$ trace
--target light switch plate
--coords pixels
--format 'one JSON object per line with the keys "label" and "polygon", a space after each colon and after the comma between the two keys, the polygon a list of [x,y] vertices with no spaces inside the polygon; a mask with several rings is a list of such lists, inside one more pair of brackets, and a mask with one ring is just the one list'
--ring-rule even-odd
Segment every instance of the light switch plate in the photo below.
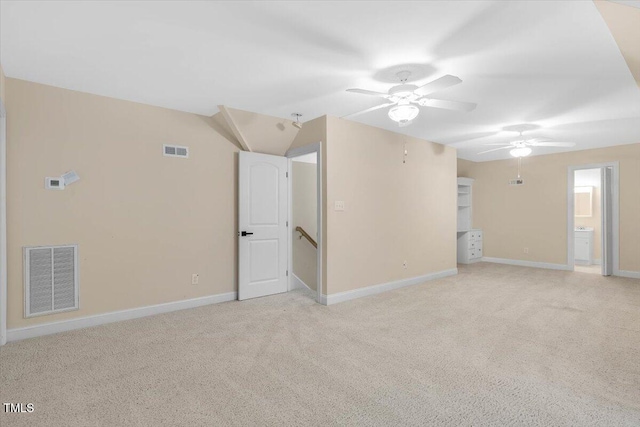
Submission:
{"label": "light switch plate", "polygon": [[344,211],[345,209],[345,202],[343,201],[335,201],[334,204],[334,210],[337,211]]}

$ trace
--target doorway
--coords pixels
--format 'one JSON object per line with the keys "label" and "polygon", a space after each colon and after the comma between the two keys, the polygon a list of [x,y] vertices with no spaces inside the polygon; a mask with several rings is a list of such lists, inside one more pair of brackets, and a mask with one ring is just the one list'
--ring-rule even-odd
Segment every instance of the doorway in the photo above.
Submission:
{"label": "doorway", "polygon": [[607,277],[618,272],[618,162],[575,166],[569,167],[568,204],[568,264],[572,270],[585,273],[600,274]]}
{"label": "doorway", "polygon": [[[310,290],[310,297],[315,286],[315,301],[326,305],[326,299],[322,292],[322,198],[322,168],[321,143],[317,143],[290,150],[285,157],[243,151],[239,152],[238,173],[238,299],[242,300],[287,292],[301,285]],[[298,169],[298,178],[303,178],[306,174],[308,179],[299,179],[305,198],[297,197],[306,211],[313,210],[315,214],[296,211],[296,224],[293,217],[293,174]],[[300,171],[309,169],[301,164],[310,164],[313,170],[310,175]],[[298,265],[294,268],[294,251]],[[314,247],[304,246],[300,247],[300,242]],[[303,258],[309,264],[305,269]],[[300,215],[306,216],[303,222]],[[294,243],[294,235],[298,241]]]}
{"label": "doorway", "polygon": [[289,291],[300,289],[307,290],[309,295],[315,294],[315,299],[318,303],[327,304],[322,291],[323,276],[322,272],[323,252],[322,225],[323,221],[322,208],[322,167],[321,142],[300,147],[291,149],[285,154],[289,159],[289,169],[291,178],[289,182],[290,217],[293,223],[289,235],[289,269],[292,273],[289,277]]}
{"label": "doorway", "polygon": [[290,196],[291,206],[291,256],[290,291],[297,291],[316,300],[318,287],[317,278],[318,229],[317,212],[318,203],[317,190],[317,153],[314,152],[290,158],[290,172],[289,176],[291,188]]}

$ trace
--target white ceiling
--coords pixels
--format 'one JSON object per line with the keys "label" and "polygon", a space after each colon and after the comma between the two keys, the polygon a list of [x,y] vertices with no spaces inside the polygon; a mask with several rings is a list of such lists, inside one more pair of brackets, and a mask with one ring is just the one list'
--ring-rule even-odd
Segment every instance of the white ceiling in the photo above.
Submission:
{"label": "white ceiling", "polygon": [[[326,114],[341,116],[378,104],[378,99],[344,91],[351,86],[386,91],[392,84],[384,71],[400,64],[419,64],[424,77],[414,83],[419,85],[446,74],[458,75],[464,83],[436,94],[441,98],[479,103],[475,112],[463,113],[425,108],[411,126],[399,129],[383,109],[357,118],[361,122],[456,147],[461,158],[479,161],[509,157],[508,150],[477,156],[484,143],[508,141],[516,135],[498,131],[509,124],[532,123],[541,127],[528,135],[575,142],[580,149],[640,142],[640,91],[603,19],[591,1],[347,2],[25,2],[1,1],[0,60],[7,76],[77,90],[207,115],[215,114],[218,104],[289,119],[292,112],[303,112],[303,121]],[[535,148],[534,155],[562,150]]]}

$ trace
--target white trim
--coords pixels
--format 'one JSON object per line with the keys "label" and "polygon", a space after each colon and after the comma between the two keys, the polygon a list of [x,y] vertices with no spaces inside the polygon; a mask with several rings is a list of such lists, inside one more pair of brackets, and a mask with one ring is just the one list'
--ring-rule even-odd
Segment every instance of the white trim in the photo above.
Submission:
{"label": "white trim", "polygon": [[607,167],[612,167],[612,217],[612,225],[613,265],[613,275],[620,276],[619,263],[619,165],[619,161],[611,162],[577,165],[568,166],[567,171],[567,265],[573,272],[575,264],[574,256],[575,250],[575,240],[574,233],[575,229],[574,204],[574,179],[576,170],[593,169],[601,169]]}
{"label": "white trim", "polygon": [[458,274],[458,269],[454,268],[411,278],[399,280],[382,284],[374,285],[330,295],[321,295],[325,305],[330,305],[381,293],[409,286],[421,284],[425,282],[451,276]]}
{"label": "white trim", "polygon": [[288,201],[287,224],[288,222],[287,231],[288,235],[287,240],[287,272],[287,291],[290,291],[294,289],[293,278],[293,234],[294,227],[293,220],[293,168],[292,161],[289,157],[287,161],[287,193]]}
{"label": "white trim", "polygon": [[[327,301],[326,295],[322,294],[323,280],[322,272],[323,268],[323,200],[322,143],[317,142],[300,147],[293,148],[288,150],[285,155],[289,160],[289,214],[289,218],[292,219],[292,182],[293,178],[292,173],[292,158],[316,152],[317,158],[317,231],[317,279],[317,292],[316,301],[321,304],[326,305]],[[293,234],[290,229],[289,236],[289,258],[288,262],[290,274],[289,285],[289,290],[291,290],[291,279],[293,275],[293,255],[292,257]],[[290,222],[292,229],[294,225]]]}
{"label": "white trim", "polygon": [[6,317],[7,309],[7,241],[6,234],[7,230],[6,215],[6,207],[7,209],[6,198],[7,191],[6,184],[6,167],[7,163],[6,138],[6,110],[2,99],[0,99],[0,346],[4,345],[7,340],[7,332],[6,328],[7,316]]}
{"label": "white trim", "polygon": [[291,273],[292,278],[291,281],[291,286],[290,290],[301,289],[305,289],[312,290],[309,286],[296,275],[293,273]]}
{"label": "white trim", "polygon": [[631,271],[619,270],[617,276],[629,278],[640,279],[640,271]]}
{"label": "white trim", "polygon": [[560,264],[529,261],[490,257],[483,257],[480,261],[485,262],[503,264],[527,267],[569,271],[573,270],[572,266]]}
{"label": "white trim", "polygon": [[220,294],[197,298],[166,303],[130,309],[66,320],[29,326],[21,328],[9,329],[7,332],[8,341],[15,341],[95,326],[116,322],[144,317],[207,305],[237,300],[237,292],[230,292],[228,293]]}
{"label": "white trim", "polygon": [[222,105],[217,105],[220,111],[228,126],[232,133],[238,141],[244,151],[252,152],[253,151],[249,145],[247,140],[238,126],[231,115],[226,106]]}

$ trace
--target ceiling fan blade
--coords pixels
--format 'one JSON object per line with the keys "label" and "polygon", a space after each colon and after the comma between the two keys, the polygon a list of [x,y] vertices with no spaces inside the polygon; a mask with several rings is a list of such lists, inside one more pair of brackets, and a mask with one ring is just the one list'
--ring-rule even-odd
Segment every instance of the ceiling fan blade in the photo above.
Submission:
{"label": "ceiling fan blade", "polygon": [[375,106],[361,111],[342,116],[342,118],[347,118],[363,114],[383,108],[397,104],[394,102],[389,102],[391,103],[386,103]]}
{"label": "ceiling fan blade", "polygon": [[431,93],[437,92],[446,88],[453,86],[462,82],[461,78],[451,75],[446,75],[442,77],[426,84],[422,86],[415,90],[415,93],[422,96],[427,95]]}
{"label": "ceiling fan blade", "polygon": [[527,145],[529,145],[537,147],[574,147],[576,144],[572,142],[528,142]]}
{"label": "ceiling fan blade", "polygon": [[514,144],[508,143],[487,143],[482,145],[489,146],[510,146]]}
{"label": "ceiling fan blade", "polygon": [[428,107],[432,107],[451,110],[465,112],[469,112],[474,110],[478,104],[466,102],[445,100],[429,98],[423,98],[419,100],[420,105]]}
{"label": "ceiling fan blade", "polygon": [[347,89],[347,92],[356,93],[361,94],[375,96],[386,97],[389,95],[386,93],[379,92],[363,89],[353,88],[355,89]]}
{"label": "ceiling fan blade", "polygon": [[508,146],[506,146],[498,148],[488,150],[481,152],[477,153],[479,154],[483,154],[495,151],[506,149],[515,148],[510,145]]}

